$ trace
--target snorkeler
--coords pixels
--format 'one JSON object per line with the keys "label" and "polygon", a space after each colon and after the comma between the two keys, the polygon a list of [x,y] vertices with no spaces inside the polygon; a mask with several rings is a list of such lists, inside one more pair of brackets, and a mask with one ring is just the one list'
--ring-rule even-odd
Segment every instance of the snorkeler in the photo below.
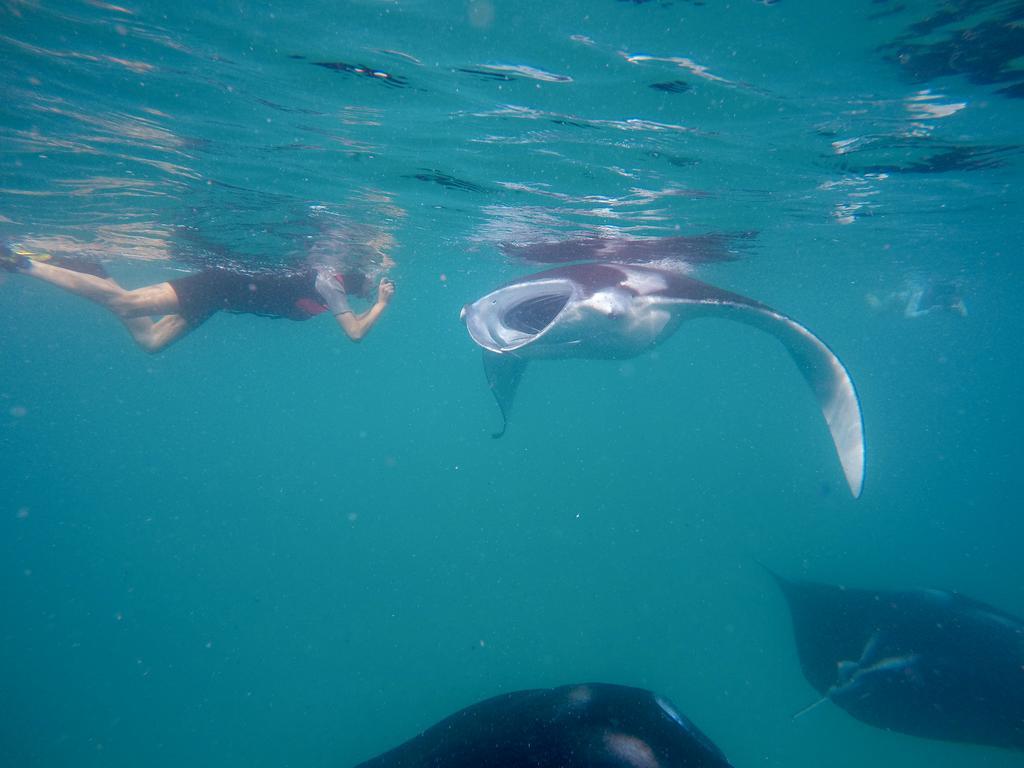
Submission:
{"label": "snorkeler", "polygon": [[968,314],[967,307],[962,295],[960,280],[930,279],[928,280],[910,280],[903,290],[894,292],[883,298],[871,293],[866,296],[867,302],[872,309],[880,310],[893,305],[902,308],[902,313],[905,318],[912,319],[935,313],[950,312],[965,318]]}
{"label": "snorkeler", "polygon": [[[304,320],[326,311],[331,312],[346,335],[355,343],[365,337],[387,307],[394,293],[394,283],[385,276],[376,287],[376,299],[368,310],[358,315],[349,305],[349,295],[372,299],[374,287],[371,277],[363,270],[334,271],[326,267],[312,267],[292,272],[245,273],[223,268],[211,268],[177,279],[130,290],[123,288],[97,263],[63,258],[0,243],[0,269],[33,277],[100,304],[119,318],[140,347],[151,353],[159,352],[196,328],[218,311],[255,314],[269,317]],[[393,263],[386,259],[385,270]]]}
{"label": "snorkeler", "polygon": [[958,282],[950,280],[941,280],[937,281],[929,281],[923,285],[916,285],[911,287],[908,299],[904,309],[904,316],[908,318],[915,318],[935,312],[951,312],[966,318],[968,313]]}

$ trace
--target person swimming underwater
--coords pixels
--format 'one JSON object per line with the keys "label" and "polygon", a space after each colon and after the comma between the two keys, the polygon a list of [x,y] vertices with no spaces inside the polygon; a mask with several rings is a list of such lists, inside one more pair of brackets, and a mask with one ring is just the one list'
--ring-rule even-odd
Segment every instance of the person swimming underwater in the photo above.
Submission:
{"label": "person swimming underwater", "polygon": [[[268,317],[305,320],[329,310],[349,340],[357,342],[365,337],[389,305],[395,289],[394,283],[383,275],[375,287],[369,267],[344,269],[318,266],[289,271],[246,272],[225,268],[209,268],[179,278],[134,289],[126,289],[116,282],[99,263],[36,252],[19,245],[0,244],[0,269],[38,279],[101,305],[121,320],[139,346],[148,352],[159,352],[197,328],[218,311],[255,314]],[[373,299],[374,288],[377,296],[368,310],[357,314],[349,304],[349,296]],[[380,272],[386,272],[394,263],[386,257]]]}
{"label": "person swimming underwater", "polygon": [[961,281],[954,279],[910,279],[902,290],[893,292],[881,298],[875,294],[868,294],[866,298],[871,309],[881,310],[891,306],[901,307],[904,318],[913,319],[936,313],[949,312],[965,318],[968,314],[966,304],[963,298]]}

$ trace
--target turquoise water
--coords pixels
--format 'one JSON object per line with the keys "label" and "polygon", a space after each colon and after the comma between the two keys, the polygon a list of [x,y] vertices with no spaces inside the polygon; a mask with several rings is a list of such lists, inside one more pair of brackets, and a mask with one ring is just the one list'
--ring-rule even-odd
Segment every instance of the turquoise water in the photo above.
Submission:
{"label": "turquoise water", "polygon": [[[1020,766],[1019,753],[921,740],[869,728],[832,706],[790,719],[817,696],[800,674],[785,604],[756,561],[791,575],[861,586],[952,588],[1024,615],[1021,557],[1020,265],[1023,11],[1020,2],[796,2],[357,2],[168,4],[10,1],[1,5],[0,236],[59,254],[97,256],[127,286],[159,282],[209,262],[259,268],[299,264],[317,249],[388,253],[395,261],[396,299],[366,342],[351,346],[327,318],[297,323],[221,313],[161,355],[147,357],[104,310],[36,281],[0,273],[0,596],[0,763],[14,766],[349,765],[383,751],[458,708],[501,691],[593,680],[649,687],[673,699],[738,766]],[[587,237],[658,237],[754,231],[734,261],[699,268],[700,278],[778,307],[821,335],[849,367],[862,401],[869,458],[863,497],[851,499],[814,400],[781,346],[751,328],[712,320],[691,323],[657,351],[626,362],[576,361],[533,365],[525,377],[506,437],[489,438],[501,423],[458,309],[507,280],[537,269],[501,254],[498,244]],[[915,280],[957,280],[970,313],[904,318],[900,306],[871,306]]]}

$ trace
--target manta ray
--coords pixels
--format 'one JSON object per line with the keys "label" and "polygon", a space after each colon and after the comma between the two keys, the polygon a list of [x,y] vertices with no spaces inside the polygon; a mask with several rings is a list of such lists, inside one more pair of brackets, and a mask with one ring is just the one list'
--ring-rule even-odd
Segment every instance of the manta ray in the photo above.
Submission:
{"label": "manta ray", "polygon": [[604,262],[571,264],[519,278],[465,306],[460,314],[472,339],[483,349],[485,375],[503,416],[503,428],[494,437],[503,435],[523,371],[530,360],[575,358],[620,359],[635,357],[665,341],[686,321],[703,317],[733,319],[770,333],[784,345],[819,402],[852,495],[858,498],[863,486],[865,451],[860,405],[852,380],[837,356],[815,335],[794,320],[764,304],[708,284],[672,269],[631,263]]}
{"label": "manta ray", "polygon": [[716,745],[666,699],[648,690],[604,683],[585,683],[552,688],[509,692],[477,703],[455,713],[402,744],[357,766],[363,768],[553,768],[730,768],[730,764]]}
{"label": "manta ray", "polygon": [[770,571],[789,605],[800,666],[806,679],[822,697],[796,714],[797,718],[830,701],[858,719],[878,727],[927,738],[981,744],[1024,750],[1024,620],[959,593],[932,589],[884,590],[859,589],[784,578]]}

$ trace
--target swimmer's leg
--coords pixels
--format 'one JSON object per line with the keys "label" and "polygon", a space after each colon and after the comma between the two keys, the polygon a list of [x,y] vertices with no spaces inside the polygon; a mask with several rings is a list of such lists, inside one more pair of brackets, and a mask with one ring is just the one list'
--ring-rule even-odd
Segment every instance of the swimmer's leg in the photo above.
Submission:
{"label": "swimmer's leg", "polygon": [[122,318],[122,322],[131,334],[135,342],[144,350],[151,353],[159,352],[191,331],[192,327],[185,318],[177,314],[169,314],[155,321],[147,317]]}
{"label": "swimmer's leg", "polygon": [[[110,277],[89,274],[39,261],[27,261],[16,268],[19,273],[31,276],[104,306],[121,320],[139,346],[148,352],[156,353],[191,331],[194,326],[178,313],[180,309],[177,295],[169,282],[162,283],[127,291]],[[165,315],[155,322],[150,315]]]}
{"label": "swimmer's leg", "polygon": [[180,310],[177,295],[171,285],[166,282],[127,291],[111,278],[93,275],[39,261],[30,261],[17,269],[19,273],[36,278],[101,305],[121,318],[128,318],[152,315],[174,314]]}

